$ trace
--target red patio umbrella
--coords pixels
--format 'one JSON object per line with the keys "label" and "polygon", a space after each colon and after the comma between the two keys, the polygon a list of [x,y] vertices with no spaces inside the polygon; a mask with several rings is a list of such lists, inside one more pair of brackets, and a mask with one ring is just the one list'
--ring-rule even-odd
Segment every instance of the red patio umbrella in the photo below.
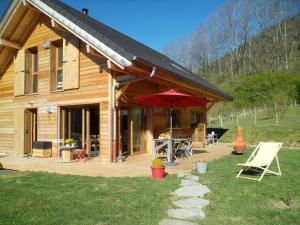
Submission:
{"label": "red patio umbrella", "polygon": [[141,96],[135,97],[135,99],[139,104],[151,106],[170,107],[170,108],[177,107],[186,107],[204,105],[208,102],[205,98],[201,98],[194,96],[178,92],[172,89],[169,90],[164,92],[152,94],[151,95]]}
{"label": "red patio umbrella", "polygon": [[[166,107],[170,107],[170,138],[172,138],[172,115],[173,107],[187,107],[205,105],[208,101],[207,99],[194,96],[178,92],[172,89],[169,90],[164,92],[152,94],[151,95],[141,96],[135,97],[135,99],[138,104],[152,106]],[[170,158],[168,158],[168,162],[172,162]]]}

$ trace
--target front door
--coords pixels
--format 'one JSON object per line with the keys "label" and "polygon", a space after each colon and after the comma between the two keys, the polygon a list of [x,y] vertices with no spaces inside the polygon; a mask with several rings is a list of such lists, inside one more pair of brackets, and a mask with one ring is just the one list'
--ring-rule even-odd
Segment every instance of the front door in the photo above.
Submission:
{"label": "front door", "polygon": [[35,109],[25,109],[24,116],[24,154],[32,154],[32,145],[33,141],[36,141],[37,135],[37,110]]}

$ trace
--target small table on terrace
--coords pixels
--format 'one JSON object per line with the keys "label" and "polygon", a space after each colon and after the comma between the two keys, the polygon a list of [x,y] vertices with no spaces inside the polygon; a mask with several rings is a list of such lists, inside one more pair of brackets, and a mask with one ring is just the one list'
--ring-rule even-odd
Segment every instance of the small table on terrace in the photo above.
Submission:
{"label": "small table on terrace", "polygon": [[191,138],[160,138],[156,139],[153,139],[152,152],[152,157],[153,159],[157,156],[157,152],[161,149],[167,147],[167,163],[173,163],[173,144],[175,143],[179,144],[180,142],[184,142],[191,141]]}

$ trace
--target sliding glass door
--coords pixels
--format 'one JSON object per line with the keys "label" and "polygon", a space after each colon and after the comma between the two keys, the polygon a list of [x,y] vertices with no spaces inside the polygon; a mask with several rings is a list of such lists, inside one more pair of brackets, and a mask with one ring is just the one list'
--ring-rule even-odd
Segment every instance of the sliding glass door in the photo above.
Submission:
{"label": "sliding glass door", "polygon": [[131,124],[132,122],[132,154],[145,151],[145,137],[146,117],[146,110],[142,108],[133,108],[132,111]]}

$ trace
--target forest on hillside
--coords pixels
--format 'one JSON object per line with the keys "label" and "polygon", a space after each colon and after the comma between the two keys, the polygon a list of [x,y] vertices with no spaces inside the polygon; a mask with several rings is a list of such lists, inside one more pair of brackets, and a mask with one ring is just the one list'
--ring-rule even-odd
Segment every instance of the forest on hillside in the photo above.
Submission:
{"label": "forest on hillside", "polygon": [[213,111],[229,111],[237,110],[243,107],[250,107],[262,105],[281,104],[295,100],[299,102],[300,94],[300,0],[228,0],[193,33],[183,39],[174,41],[165,47],[164,52],[169,57],[193,72],[219,86],[230,93],[236,99],[230,104],[222,104],[214,107]]}

